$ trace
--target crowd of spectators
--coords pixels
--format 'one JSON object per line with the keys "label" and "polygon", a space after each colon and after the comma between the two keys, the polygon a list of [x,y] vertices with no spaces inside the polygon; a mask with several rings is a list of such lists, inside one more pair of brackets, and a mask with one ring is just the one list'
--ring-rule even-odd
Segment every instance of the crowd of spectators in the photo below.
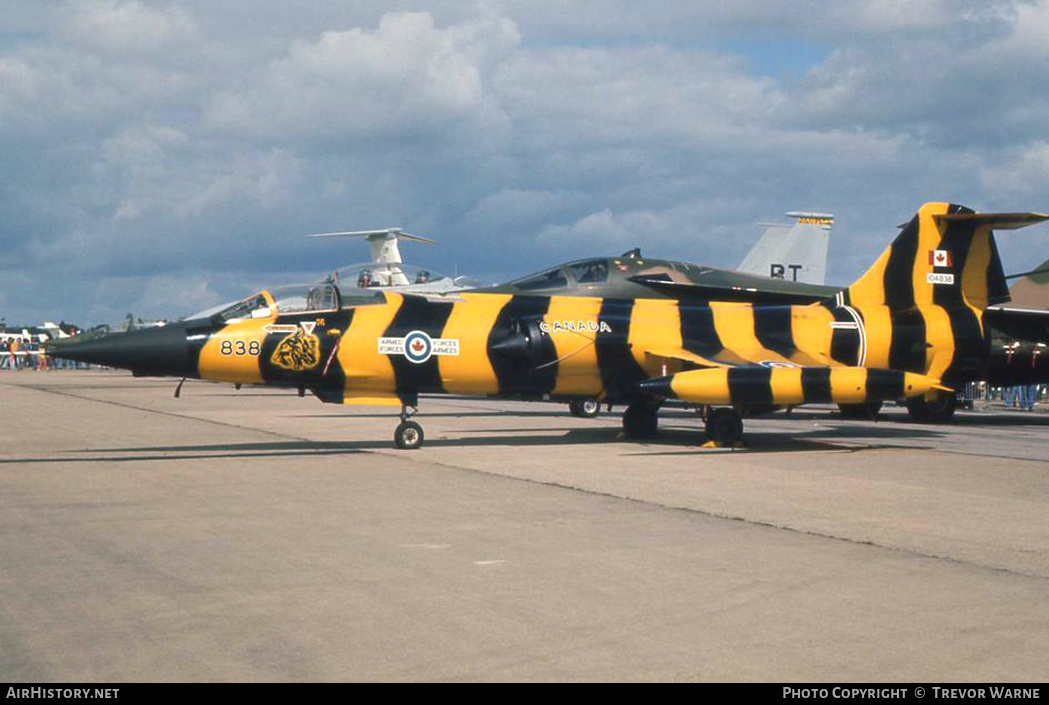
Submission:
{"label": "crowd of spectators", "polygon": [[0,340],[0,370],[15,371],[27,370],[46,371],[57,369],[87,369],[88,365],[51,357],[45,353],[40,342],[32,338],[12,336]]}
{"label": "crowd of spectators", "polygon": [[969,384],[966,393],[970,408],[975,401],[983,400],[986,408],[1000,403],[1006,408],[1017,408],[1023,411],[1033,411],[1037,403],[1043,401],[1049,401],[1049,385],[1041,384],[1034,384],[1010,386],[993,386],[983,382]]}

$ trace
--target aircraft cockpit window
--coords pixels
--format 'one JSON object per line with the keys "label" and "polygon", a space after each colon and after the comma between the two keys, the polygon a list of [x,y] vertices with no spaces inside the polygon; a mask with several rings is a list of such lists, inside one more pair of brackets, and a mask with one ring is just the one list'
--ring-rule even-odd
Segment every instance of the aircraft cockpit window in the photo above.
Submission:
{"label": "aircraft cockpit window", "polygon": [[257,295],[236,303],[222,311],[218,314],[223,321],[238,320],[252,318],[267,318],[270,314],[269,305],[265,297],[261,293]]}
{"label": "aircraft cockpit window", "polygon": [[562,288],[567,286],[568,282],[560,267],[512,283],[520,290],[535,290],[557,288]]}
{"label": "aircraft cockpit window", "polygon": [[600,260],[591,260],[574,264],[569,266],[570,271],[574,279],[579,283],[598,283],[607,281],[608,277],[608,265],[607,260],[602,259]]}
{"label": "aircraft cockpit window", "polygon": [[338,309],[338,299],[334,285],[326,283],[311,285],[296,285],[270,290],[278,311],[282,314],[293,313],[332,311]]}
{"label": "aircraft cockpit window", "polygon": [[343,308],[356,308],[362,306],[382,304],[386,302],[386,297],[384,293],[378,290],[347,287],[341,287],[339,292],[341,304]]}

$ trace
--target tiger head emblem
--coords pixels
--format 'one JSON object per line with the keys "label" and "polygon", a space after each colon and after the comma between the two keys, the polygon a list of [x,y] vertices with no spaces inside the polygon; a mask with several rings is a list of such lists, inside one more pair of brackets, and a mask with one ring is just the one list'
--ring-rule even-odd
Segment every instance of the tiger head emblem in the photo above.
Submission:
{"label": "tiger head emblem", "polygon": [[281,368],[294,371],[303,371],[313,369],[319,364],[320,354],[319,338],[300,329],[293,334],[286,337],[278,344],[271,357],[272,364]]}

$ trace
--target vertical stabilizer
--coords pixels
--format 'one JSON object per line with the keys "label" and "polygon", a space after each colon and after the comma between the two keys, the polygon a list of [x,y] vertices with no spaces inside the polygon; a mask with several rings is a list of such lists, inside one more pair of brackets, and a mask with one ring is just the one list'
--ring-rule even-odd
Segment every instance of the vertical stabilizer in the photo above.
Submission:
{"label": "vertical stabilizer", "polygon": [[787,216],[795,220],[794,224],[767,224],[762,236],[740,265],[739,271],[793,281],[822,285],[825,281],[828,244],[834,216],[822,213],[788,212]]}
{"label": "vertical stabilizer", "polygon": [[1014,229],[1046,220],[1049,216],[1035,213],[977,213],[963,206],[946,203],[925,203],[867,272],[847,290],[847,300],[854,305],[885,305],[894,310],[903,310],[922,305],[965,305],[978,310],[1010,299],[992,229]]}

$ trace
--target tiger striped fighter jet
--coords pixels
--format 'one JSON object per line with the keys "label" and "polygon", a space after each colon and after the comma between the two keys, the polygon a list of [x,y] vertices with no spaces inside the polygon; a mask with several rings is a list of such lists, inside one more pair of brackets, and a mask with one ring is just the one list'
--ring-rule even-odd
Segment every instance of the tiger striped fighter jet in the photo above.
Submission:
{"label": "tiger striped fighter jet", "polygon": [[859,405],[904,398],[931,406],[963,382],[978,378],[989,354],[987,306],[1009,298],[992,230],[1022,227],[1049,218],[1035,213],[980,214],[948,203],[927,203],[915,215],[865,275],[835,296],[806,305],[715,302],[463,292],[454,299],[338,287],[331,283],[263,291],[209,317],[56,346],[55,356],[130,369],[136,374],[190,377],[244,384],[270,384],[310,391],[326,403],[394,404],[402,409],[393,440],[400,448],[418,448],[424,442],[423,428],[412,419],[420,394],[455,393],[517,398],[566,400],[591,398],[627,405],[622,424],[628,436],[642,438],[655,434],[660,403],[671,397],[708,408],[705,431],[716,443],[734,443],[743,435],[742,410],[824,402]]}

